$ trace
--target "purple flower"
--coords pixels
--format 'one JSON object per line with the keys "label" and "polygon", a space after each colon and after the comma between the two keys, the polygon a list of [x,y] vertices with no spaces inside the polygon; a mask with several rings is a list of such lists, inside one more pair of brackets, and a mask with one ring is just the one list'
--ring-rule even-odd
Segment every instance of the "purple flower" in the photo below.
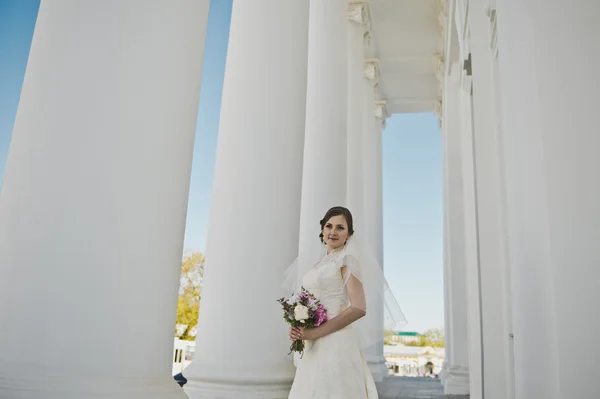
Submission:
{"label": "purple flower", "polygon": [[328,318],[327,312],[321,304],[316,310],[315,313],[316,320],[315,323],[315,327],[317,327],[324,323]]}

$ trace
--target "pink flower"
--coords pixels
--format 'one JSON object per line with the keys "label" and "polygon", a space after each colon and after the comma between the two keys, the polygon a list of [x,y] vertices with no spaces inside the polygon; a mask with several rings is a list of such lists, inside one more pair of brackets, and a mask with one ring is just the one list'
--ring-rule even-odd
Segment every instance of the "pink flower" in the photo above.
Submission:
{"label": "pink flower", "polygon": [[317,327],[323,324],[328,318],[327,312],[321,304],[316,310],[315,313],[316,318],[315,327]]}

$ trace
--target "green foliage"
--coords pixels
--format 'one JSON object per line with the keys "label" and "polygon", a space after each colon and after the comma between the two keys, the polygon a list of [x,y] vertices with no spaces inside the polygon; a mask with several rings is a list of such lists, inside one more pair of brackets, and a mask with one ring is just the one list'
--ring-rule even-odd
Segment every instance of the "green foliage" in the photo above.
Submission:
{"label": "green foliage", "polygon": [[389,345],[393,344],[393,342],[392,338],[394,335],[394,331],[390,330],[384,330],[384,345]]}
{"label": "green foliage", "polygon": [[176,323],[189,326],[180,339],[186,340],[194,340],[194,337],[189,335],[190,331],[198,324],[199,309],[200,305],[204,267],[204,256],[199,252],[186,252],[183,258],[181,268],[181,273]]}
{"label": "green foliage", "polygon": [[438,328],[433,328],[435,329],[430,329],[425,331],[423,334],[427,341],[432,342],[443,342],[444,338],[444,331]]}
{"label": "green foliage", "polygon": [[444,334],[443,330],[439,329],[429,329],[424,332],[420,337],[419,335],[419,340],[415,342],[410,342],[405,345],[407,346],[426,347],[443,348],[445,345]]}

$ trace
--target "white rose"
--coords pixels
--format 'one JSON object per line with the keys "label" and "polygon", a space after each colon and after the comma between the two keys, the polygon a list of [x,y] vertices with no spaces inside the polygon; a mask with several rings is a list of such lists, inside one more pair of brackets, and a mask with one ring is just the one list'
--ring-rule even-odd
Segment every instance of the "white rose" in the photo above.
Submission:
{"label": "white rose", "polygon": [[301,305],[297,305],[294,309],[294,317],[296,321],[302,321],[308,319],[309,315],[308,316],[309,309],[305,306]]}

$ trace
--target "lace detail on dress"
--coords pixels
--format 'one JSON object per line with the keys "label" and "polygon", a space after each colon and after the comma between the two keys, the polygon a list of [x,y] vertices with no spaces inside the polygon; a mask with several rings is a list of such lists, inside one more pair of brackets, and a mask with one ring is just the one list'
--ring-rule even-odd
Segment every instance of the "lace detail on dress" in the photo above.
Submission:
{"label": "lace detail on dress", "polygon": [[349,306],[349,302],[343,280],[339,265],[339,258],[344,255],[340,252],[335,252],[337,253],[324,255],[321,260],[303,279],[303,286],[317,297],[326,308],[330,318],[334,317]]}

